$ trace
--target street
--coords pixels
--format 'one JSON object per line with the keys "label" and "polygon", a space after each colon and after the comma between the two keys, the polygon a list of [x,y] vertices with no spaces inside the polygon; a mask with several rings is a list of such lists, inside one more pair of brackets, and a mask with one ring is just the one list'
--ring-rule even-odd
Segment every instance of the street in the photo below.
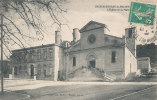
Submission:
{"label": "street", "polygon": [[5,91],[14,91],[14,93],[22,94],[24,96],[19,99],[13,99],[13,93],[10,99],[8,96],[7,99],[3,96],[3,99],[0,99],[1,100],[20,100],[23,98],[26,98],[30,100],[157,100],[157,88],[156,84],[152,84],[146,83],[148,84],[142,83],[131,83],[120,82],[122,83],[114,82],[88,82],[79,82],[81,83],[75,82],[56,82],[50,81],[36,80],[5,80],[5,88],[4,86]]}
{"label": "street", "polygon": [[[157,97],[156,92],[156,87],[149,86],[143,85],[107,85],[109,86],[101,85],[71,85],[69,86],[62,86],[52,87],[48,87],[32,90],[30,90],[24,92],[30,95],[31,95],[31,100],[68,100],[156,100]],[[145,89],[147,90],[143,91],[141,91]],[[138,93],[133,93],[136,92]],[[146,96],[143,96],[144,95]],[[145,98],[146,97],[148,98]]]}

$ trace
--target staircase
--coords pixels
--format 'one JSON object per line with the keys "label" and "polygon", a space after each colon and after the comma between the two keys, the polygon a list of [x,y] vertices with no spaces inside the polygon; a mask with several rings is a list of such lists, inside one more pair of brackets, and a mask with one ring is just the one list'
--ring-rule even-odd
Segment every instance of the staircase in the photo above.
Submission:
{"label": "staircase", "polygon": [[104,73],[104,77],[106,80],[107,81],[114,81],[116,78],[116,76],[110,74]]}
{"label": "staircase", "polygon": [[116,78],[113,76],[108,74],[103,71],[102,71],[97,68],[79,68],[74,71],[68,74],[68,78],[67,81],[76,81],[83,82],[81,81],[86,82],[90,82],[90,81],[94,82],[98,81],[96,82],[101,81],[112,81]]}

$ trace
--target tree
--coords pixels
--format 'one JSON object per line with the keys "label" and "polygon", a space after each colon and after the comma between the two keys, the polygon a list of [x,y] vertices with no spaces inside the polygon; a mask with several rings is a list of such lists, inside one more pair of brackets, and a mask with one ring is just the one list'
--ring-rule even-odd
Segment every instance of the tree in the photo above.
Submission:
{"label": "tree", "polygon": [[[35,40],[41,40],[44,38],[44,34],[46,34],[45,27],[42,18],[43,16],[41,15],[45,14],[50,16],[50,19],[49,19],[52,25],[55,25],[61,28],[62,25],[66,25],[63,23],[64,17],[64,13],[68,12],[67,11],[64,7],[65,4],[68,3],[66,0],[0,0],[0,7],[1,25],[0,23],[1,29],[1,35],[2,33],[1,40],[2,40],[1,43],[3,43],[5,51],[6,52],[1,53],[2,56],[4,54],[8,59],[7,55],[8,53],[7,52],[11,53],[10,47],[14,45],[18,46],[21,48],[25,48],[25,45],[29,45],[27,42],[28,39]],[[2,83],[2,89],[3,87],[3,82]],[[3,59],[1,59],[2,61],[3,63]],[[3,76],[2,79],[3,80]]]}
{"label": "tree", "polygon": [[[49,15],[51,19],[49,19],[52,24],[52,25],[56,25],[61,28],[62,25],[66,25],[63,23],[62,23],[64,19],[64,13],[68,12],[67,11],[64,7],[65,3],[67,3],[67,1],[65,0],[0,0],[0,4],[2,4],[1,8],[3,8],[3,15],[1,12],[1,14],[3,17],[3,24],[4,40],[3,38],[4,43],[4,47],[10,52],[9,46],[12,45],[17,45],[22,48],[24,48],[26,43],[28,46],[27,39],[37,40],[41,40],[44,38],[44,34],[46,34],[45,28],[41,17],[44,17],[40,14],[45,14]],[[27,31],[23,31],[26,30],[27,28]],[[5,55],[7,54],[5,53],[4,53]],[[31,32],[31,36],[30,34]]]}

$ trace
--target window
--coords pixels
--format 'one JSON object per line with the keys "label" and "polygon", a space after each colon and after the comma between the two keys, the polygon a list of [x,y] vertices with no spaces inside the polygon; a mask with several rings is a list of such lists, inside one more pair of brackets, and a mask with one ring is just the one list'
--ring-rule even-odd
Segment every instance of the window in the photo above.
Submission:
{"label": "window", "polygon": [[73,66],[76,66],[76,57],[73,57]]}
{"label": "window", "polygon": [[24,57],[24,62],[27,62],[28,59],[27,54],[28,56],[28,52],[29,51],[25,50],[23,55]]}
{"label": "window", "polygon": [[37,58],[38,60],[41,59],[41,50],[37,50]]}
{"label": "window", "polygon": [[26,56],[24,52],[22,52],[21,55],[21,61],[24,62],[26,61]]}
{"label": "window", "polygon": [[88,36],[88,39],[89,43],[93,44],[96,40],[96,36],[92,34]]}
{"label": "window", "polygon": [[36,55],[36,51],[34,50],[32,50],[32,59],[35,60]]}
{"label": "window", "polygon": [[113,50],[112,55],[111,62],[114,63],[116,62],[116,52],[114,51]]}
{"label": "window", "polygon": [[47,49],[45,49],[47,48],[43,49],[43,58],[46,59],[47,57]]}
{"label": "window", "polygon": [[131,38],[132,36],[132,29],[129,29],[129,32],[128,37]]}
{"label": "window", "polygon": [[34,50],[30,50],[29,54],[29,58],[32,60],[30,61],[34,60],[34,56],[35,52]]}
{"label": "window", "polygon": [[17,61],[20,62],[22,61],[22,56],[20,55],[22,55],[20,51],[17,55]]}
{"label": "window", "polygon": [[49,64],[49,74],[51,75],[53,72],[53,68],[52,64]]}
{"label": "window", "polygon": [[24,56],[24,52],[22,52],[21,55],[21,62],[24,62],[25,60]]}
{"label": "window", "polygon": [[43,72],[45,78],[47,74],[47,65],[45,64],[43,65],[44,69],[44,74]]}
{"label": "window", "polygon": [[18,71],[18,69],[16,65],[14,68],[14,75],[17,75]]}
{"label": "window", "polygon": [[52,58],[53,56],[53,48],[49,48],[49,57]]}
{"label": "window", "polygon": [[41,65],[39,63],[38,67],[38,71],[37,74],[40,75],[41,75]]}

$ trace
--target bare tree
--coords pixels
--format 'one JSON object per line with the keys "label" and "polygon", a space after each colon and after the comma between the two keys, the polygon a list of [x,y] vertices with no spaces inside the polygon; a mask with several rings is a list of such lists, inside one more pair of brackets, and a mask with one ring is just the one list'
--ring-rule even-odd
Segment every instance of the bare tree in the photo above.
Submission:
{"label": "bare tree", "polygon": [[[63,26],[64,24],[62,20],[64,19],[64,13],[68,12],[67,11],[64,7],[64,5],[66,2],[66,0],[0,0],[0,7],[1,25],[0,23],[1,31],[1,76],[1,92],[3,95],[3,54],[8,58],[7,54],[12,53],[10,47],[14,45],[18,46],[21,48],[25,48],[26,43],[28,46],[29,44],[27,43],[28,39],[35,40],[41,40],[44,38],[44,34],[46,34],[46,33],[43,21],[42,20],[42,15],[45,14],[51,16],[46,20],[52,23],[52,25],[56,25],[61,28],[62,24]],[[21,59],[20,55],[13,55],[17,58]],[[3,47],[4,44],[4,49]],[[2,51],[4,50],[5,52]]]}
{"label": "bare tree", "polygon": [[[67,13],[67,9],[64,8],[64,5],[69,2],[65,1],[67,0],[0,0],[1,8],[3,10],[1,14],[2,17],[3,15],[3,23],[2,25],[4,34],[3,38],[4,48],[8,51],[10,52],[10,50],[9,46],[16,45],[20,47],[20,48],[24,48],[27,43],[28,46],[27,39],[36,40],[41,40],[44,38],[44,34],[46,34],[45,26],[44,25],[41,16],[42,18],[42,14],[46,14],[46,15],[50,16],[51,19],[46,20],[49,21],[53,24],[51,25],[56,25],[59,27],[60,27],[65,24],[63,23],[64,17],[64,13]],[[7,56],[7,54],[5,53],[3,54]]]}

